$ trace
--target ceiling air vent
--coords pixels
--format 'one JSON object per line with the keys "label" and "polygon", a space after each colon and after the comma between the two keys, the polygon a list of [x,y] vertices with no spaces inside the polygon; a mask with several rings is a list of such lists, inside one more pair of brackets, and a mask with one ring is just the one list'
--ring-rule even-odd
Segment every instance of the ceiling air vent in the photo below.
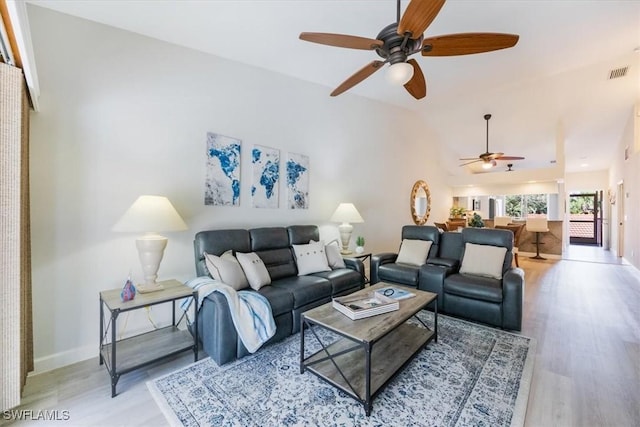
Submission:
{"label": "ceiling air vent", "polygon": [[609,77],[610,81],[612,79],[620,78],[625,76],[627,72],[629,67],[625,66],[620,68],[614,69],[610,71]]}

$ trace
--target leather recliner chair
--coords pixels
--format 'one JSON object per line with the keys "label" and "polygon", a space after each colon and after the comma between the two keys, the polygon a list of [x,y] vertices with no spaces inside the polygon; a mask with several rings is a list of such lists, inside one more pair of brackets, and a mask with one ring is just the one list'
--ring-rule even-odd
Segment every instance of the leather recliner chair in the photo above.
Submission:
{"label": "leather recliner chair", "polygon": [[[502,279],[469,274],[461,274],[458,266],[454,269],[441,265],[427,264],[421,268],[418,289],[438,293],[438,311],[478,321],[509,330],[521,330],[525,280],[523,270],[519,268],[512,268],[513,252],[513,234],[508,230],[473,228],[464,228],[461,233],[460,264],[464,258],[466,243],[506,248],[502,268]],[[442,240],[446,238],[448,233],[443,233]]]}
{"label": "leather recliner chair", "polygon": [[[386,252],[371,256],[371,285],[380,281],[401,284],[408,286],[417,287],[419,282],[421,266],[396,263],[398,253]],[[430,226],[407,225],[402,227],[401,239],[406,239],[432,241],[432,244],[424,264],[426,264],[428,258],[436,258],[439,251],[440,233],[436,227]]]}

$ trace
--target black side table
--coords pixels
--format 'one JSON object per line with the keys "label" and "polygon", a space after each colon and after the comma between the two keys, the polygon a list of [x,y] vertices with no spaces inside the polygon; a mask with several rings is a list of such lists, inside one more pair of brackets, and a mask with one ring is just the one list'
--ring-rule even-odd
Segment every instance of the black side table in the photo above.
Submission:
{"label": "black side table", "polygon": [[[183,298],[193,297],[196,308],[198,304],[198,291],[184,285],[175,279],[160,282],[165,289],[156,292],[137,294],[133,300],[123,302],[120,297],[121,288],[100,292],[100,341],[99,364],[105,364],[111,378],[111,396],[116,397],[116,385],[121,375],[149,364],[187,350],[192,350],[194,354],[194,362],[198,360],[197,322],[197,309],[193,323],[194,335],[187,330],[178,329],[178,325],[185,318],[186,311],[176,322],[176,301]],[[121,313],[167,302],[172,302],[172,325],[118,340],[116,336],[118,317]],[[105,306],[109,313],[109,317],[105,318]],[[110,331],[111,339],[107,340]]]}
{"label": "black side table", "polygon": [[[371,259],[372,253],[363,253],[359,254],[354,252],[354,253],[343,255],[343,257],[350,258],[355,258],[360,259],[364,264],[368,258],[368,267],[369,273],[370,275],[371,267]],[[368,276],[367,277],[367,272],[366,263],[365,265],[365,286],[369,284],[370,280]]]}

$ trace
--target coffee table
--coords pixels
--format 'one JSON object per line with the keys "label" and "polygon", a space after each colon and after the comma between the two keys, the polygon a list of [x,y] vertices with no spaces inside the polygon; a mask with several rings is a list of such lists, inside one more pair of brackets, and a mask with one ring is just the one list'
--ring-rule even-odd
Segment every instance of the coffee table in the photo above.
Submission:
{"label": "coffee table", "polygon": [[[305,312],[301,316],[303,328],[301,332],[300,369],[301,374],[308,370],[320,378],[345,392],[363,404],[367,417],[372,411],[372,400],[413,358],[422,349],[432,340],[437,341],[437,294],[393,284],[380,282],[375,285],[356,292],[350,295],[364,295],[383,287],[392,286],[408,290],[416,296],[399,302],[401,307],[395,311],[358,320],[352,320],[332,307],[332,303],[328,303]],[[305,356],[305,328],[321,345],[322,349],[309,356]],[[341,336],[337,341],[329,344],[322,342],[312,325],[329,330]],[[415,315],[430,304],[433,304],[434,314],[433,330]],[[418,320],[413,323],[407,322],[411,317]]]}

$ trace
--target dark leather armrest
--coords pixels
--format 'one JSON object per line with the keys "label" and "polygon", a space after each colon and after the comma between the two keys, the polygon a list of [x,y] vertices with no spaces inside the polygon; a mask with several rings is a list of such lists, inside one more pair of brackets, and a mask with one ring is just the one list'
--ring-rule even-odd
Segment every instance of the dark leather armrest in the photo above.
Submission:
{"label": "dark leather armrest", "polygon": [[370,271],[371,279],[371,283],[372,285],[379,282],[378,269],[381,265],[389,263],[394,263],[397,258],[398,254],[396,253],[379,253],[371,257],[371,273]]}
{"label": "dark leather armrest", "polygon": [[421,290],[431,292],[438,294],[438,310],[442,310],[444,301],[443,292],[444,279],[449,275],[450,271],[447,267],[428,264],[421,266],[419,278],[418,289]]}
{"label": "dark leather armrest", "polygon": [[524,271],[520,268],[511,268],[503,276],[503,323],[502,328],[507,329],[521,331],[525,288],[525,284]]}
{"label": "dark leather armrest", "polygon": [[357,272],[362,276],[364,281],[365,272],[364,265],[364,264],[361,259],[348,257],[343,257],[344,262],[346,267],[353,270]]}
{"label": "dark leather armrest", "polygon": [[212,292],[204,300],[198,316],[198,332],[204,350],[219,366],[234,360],[238,357],[236,353],[238,338],[237,333],[231,317],[230,310],[226,299],[223,294],[216,292]]}
{"label": "dark leather armrest", "polygon": [[432,258],[427,258],[427,264],[441,266],[445,267],[454,272],[458,271],[460,264],[459,260],[451,258],[445,258],[436,257]]}

